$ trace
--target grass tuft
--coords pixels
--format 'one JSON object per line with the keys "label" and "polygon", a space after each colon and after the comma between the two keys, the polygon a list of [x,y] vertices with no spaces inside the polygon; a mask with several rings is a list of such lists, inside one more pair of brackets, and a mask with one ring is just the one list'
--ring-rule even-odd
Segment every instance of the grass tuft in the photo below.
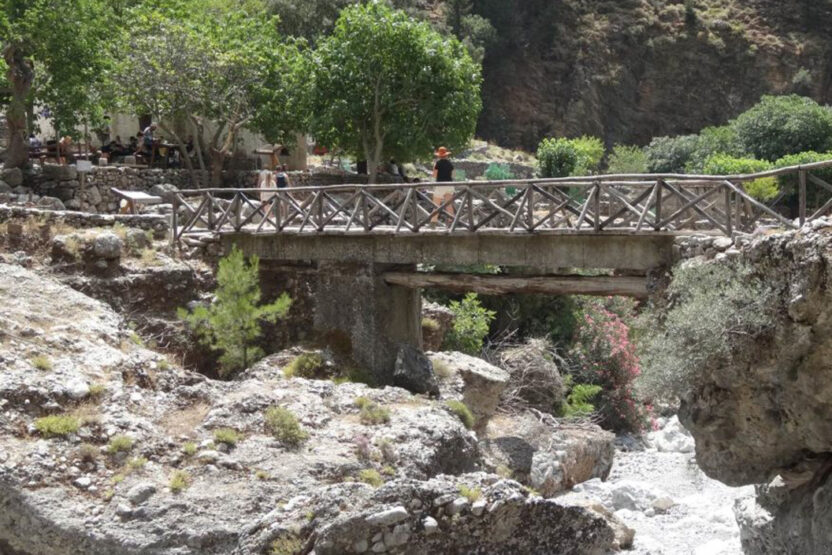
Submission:
{"label": "grass tuft", "polygon": [[134,440],[128,436],[124,435],[117,435],[112,437],[107,447],[108,454],[112,455],[116,455],[120,453],[129,451],[133,448]]}
{"label": "grass tuft", "polygon": [[41,371],[49,371],[53,370],[54,366],[52,360],[48,356],[42,355],[37,355],[30,360],[31,364],[37,369]]}
{"label": "grass tuft", "polygon": [[462,401],[450,400],[446,404],[450,411],[456,415],[462,422],[467,429],[471,429],[474,427],[476,420],[473,414],[467,406]]}
{"label": "grass tuft", "polygon": [[63,437],[77,432],[80,427],[80,423],[79,419],[73,416],[63,415],[52,415],[36,419],[34,424],[36,429],[42,436],[47,438],[58,437]]}
{"label": "grass tuft", "polygon": [[230,447],[234,447],[241,439],[240,435],[235,429],[228,428],[215,429],[213,433],[214,442],[220,444],[224,444]]}
{"label": "grass tuft", "polygon": [[379,472],[374,469],[365,469],[360,471],[359,476],[359,481],[370,485],[374,487],[379,487],[384,484],[384,480]]}
{"label": "grass tuft", "polygon": [[185,471],[178,470],[173,473],[170,480],[169,487],[174,494],[178,494],[186,489],[190,486],[192,479],[189,473]]}
{"label": "grass tuft", "polygon": [[302,429],[295,415],[290,411],[282,407],[270,407],[266,412],[264,417],[266,429],[278,440],[290,446],[294,447],[298,446],[309,437],[308,433]]}

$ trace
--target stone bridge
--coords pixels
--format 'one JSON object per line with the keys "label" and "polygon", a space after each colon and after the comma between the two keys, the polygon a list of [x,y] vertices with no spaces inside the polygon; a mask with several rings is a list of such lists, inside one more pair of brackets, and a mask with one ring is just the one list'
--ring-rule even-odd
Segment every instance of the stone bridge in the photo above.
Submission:
{"label": "stone bridge", "polygon": [[[672,264],[674,241],[678,236],[715,235],[730,237],[763,226],[795,228],[832,210],[832,199],[816,207],[806,200],[809,183],[821,193],[812,199],[832,198],[832,186],[815,174],[832,166],[832,161],[748,175],[726,176],[667,175],[625,175],[513,181],[455,183],[452,195],[437,199],[431,194],[436,184],[352,185],[274,189],[208,189],[183,192],[176,198],[172,239],[179,245],[200,246],[219,241],[226,252],[233,244],[284,272],[296,267],[314,275],[314,327],[323,336],[336,336],[349,340],[354,358],[386,382],[402,345],[421,347],[421,289],[429,287],[494,294],[523,293],[648,296],[648,274]],[[782,205],[786,193],[765,204],[746,193],[747,183],[771,177],[794,182],[798,201],[794,220]],[[472,268],[499,265],[505,274],[478,273]]]}

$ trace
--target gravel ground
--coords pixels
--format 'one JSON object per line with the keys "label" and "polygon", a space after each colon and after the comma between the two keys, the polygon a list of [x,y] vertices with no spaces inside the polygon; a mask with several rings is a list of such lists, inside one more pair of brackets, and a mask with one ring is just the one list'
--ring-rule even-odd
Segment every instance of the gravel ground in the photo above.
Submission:
{"label": "gravel ground", "polygon": [[576,486],[572,492],[560,498],[567,503],[592,501],[599,502],[615,513],[623,522],[636,531],[632,553],[639,555],[732,555],[742,553],[738,530],[733,511],[735,500],[754,494],[754,487],[732,488],[709,478],[696,465],[693,449],[693,440],[676,420],[663,421],[660,431],[649,434],[645,445],[628,438],[619,438],[615,461],[608,481],[593,480]]}

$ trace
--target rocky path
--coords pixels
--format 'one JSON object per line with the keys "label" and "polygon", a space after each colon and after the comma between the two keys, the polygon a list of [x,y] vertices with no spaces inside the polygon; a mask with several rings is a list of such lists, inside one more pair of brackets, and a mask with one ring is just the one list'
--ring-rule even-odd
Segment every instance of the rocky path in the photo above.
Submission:
{"label": "rocky path", "polygon": [[632,553],[640,555],[732,555],[741,553],[739,534],[733,511],[735,499],[753,494],[753,487],[732,488],[707,477],[696,464],[693,452],[693,441],[673,417],[660,431],[649,434],[647,448],[628,441],[620,441],[612,471],[606,483],[596,479],[576,486],[572,492],[560,499],[567,501],[595,500],[600,502],[636,531]]}

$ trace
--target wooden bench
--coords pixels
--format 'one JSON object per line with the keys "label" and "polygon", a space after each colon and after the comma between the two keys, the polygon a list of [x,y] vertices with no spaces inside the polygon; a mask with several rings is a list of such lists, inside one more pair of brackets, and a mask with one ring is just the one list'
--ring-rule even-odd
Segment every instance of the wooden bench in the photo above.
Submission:
{"label": "wooden bench", "polygon": [[127,202],[127,207],[132,214],[138,214],[138,205],[151,205],[160,204],[164,201],[161,197],[150,195],[146,193],[138,191],[125,191],[115,188],[111,188],[111,192],[123,200]]}

